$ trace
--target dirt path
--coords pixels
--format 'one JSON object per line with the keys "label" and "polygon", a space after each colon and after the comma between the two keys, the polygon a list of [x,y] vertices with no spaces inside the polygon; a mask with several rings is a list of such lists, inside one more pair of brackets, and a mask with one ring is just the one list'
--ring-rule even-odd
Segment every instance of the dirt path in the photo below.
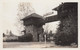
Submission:
{"label": "dirt path", "polygon": [[3,48],[77,48],[74,46],[64,46],[56,45],[53,43],[47,42],[46,44],[43,42],[4,42],[3,44]]}

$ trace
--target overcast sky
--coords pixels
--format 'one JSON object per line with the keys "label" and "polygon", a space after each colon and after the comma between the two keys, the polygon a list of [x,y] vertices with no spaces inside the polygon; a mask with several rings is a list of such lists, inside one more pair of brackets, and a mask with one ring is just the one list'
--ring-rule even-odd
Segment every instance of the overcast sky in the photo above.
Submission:
{"label": "overcast sky", "polygon": [[[10,0],[12,1],[8,0],[10,1],[7,0],[2,2],[1,1],[3,13],[1,17],[0,18],[0,30],[2,30],[1,33],[6,32],[6,30],[11,30],[14,34],[19,35],[16,29],[17,29],[14,24],[16,23],[16,17],[18,17],[17,14],[18,4],[22,2],[30,2],[32,6],[35,10],[36,13],[40,15],[43,15],[48,12],[51,12],[53,8],[57,7],[60,3],[61,5],[61,2],[60,1],[48,0],[28,0],[30,1],[26,0],[22,1],[24,0],[12,0],[14,1]],[[52,29],[53,31],[54,32],[55,32],[54,29],[55,31],[59,22],[52,22],[52,24],[47,24],[50,26],[49,29],[49,30]],[[54,28],[53,29],[50,27],[54,26]],[[46,26],[45,25],[45,27],[46,27]],[[16,34],[16,32],[17,32],[17,33]]]}

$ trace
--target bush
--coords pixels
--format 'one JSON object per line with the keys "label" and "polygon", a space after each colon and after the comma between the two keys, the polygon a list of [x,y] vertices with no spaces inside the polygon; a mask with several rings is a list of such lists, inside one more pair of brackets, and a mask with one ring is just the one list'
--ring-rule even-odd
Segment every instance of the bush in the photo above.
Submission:
{"label": "bush", "polygon": [[23,35],[19,37],[19,41],[24,42],[34,41],[33,40],[33,35],[29,33],[25,34],[27,35]]}

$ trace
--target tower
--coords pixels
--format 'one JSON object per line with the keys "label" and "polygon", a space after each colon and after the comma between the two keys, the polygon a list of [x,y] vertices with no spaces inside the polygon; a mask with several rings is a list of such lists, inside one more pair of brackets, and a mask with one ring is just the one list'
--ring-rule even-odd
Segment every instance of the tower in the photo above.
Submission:
{"label": "tower", "polygon": [[43,17],[35,13],[32,13],[32,14],[22,19],[24,22],[25,27],[25,31],[26,35],[29,33],[33,35],[33,41],[39,41],[40,39],[41,38],[42,40],[43,37],[40,37],[39,39],[39,35],[43,34],[43,30],[42,25],[44,25],[44,21]]}

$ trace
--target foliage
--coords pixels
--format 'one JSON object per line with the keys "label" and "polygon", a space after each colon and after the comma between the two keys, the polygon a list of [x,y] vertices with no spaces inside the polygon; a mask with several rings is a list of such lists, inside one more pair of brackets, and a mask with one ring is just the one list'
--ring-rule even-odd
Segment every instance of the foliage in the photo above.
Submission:
{"label": "foliage", "polygon": [[19,41],[22,42],[28,42],[33,40],[33,35],[29,33],[25,34],[27,35],[23,35],[19,37]]}
{"label": "foliage", "polygon": [[3,32],[3,37],[5,37],[5,34]]}
{"label": "foliage", "polygon": [[[61,18],[60,19],[61,19],[61,24],[59,25],[60,27],[58,29],[57,33],[55,34],[55,44],[58,44],[58,45],[70,45],[71,43],[76,43],[77,44],[78,43],[78,26],[77,25],[78,25],[77,22],[79,22],[77,21],[77,5],[75,6],[75,2],[74,5],[71,7],[71,9],[69,9],[68,8],[66,10],[67,13],[65,13],[65,11],[63,10],[64,8],[61,10],[64,11],[64,14],[63,13],[60,15],[59,15]],[[69,7],[68,5],[67,7]],[[70,4],[69,5],[70,5]],[[63,15],[62,14],[63,14]]]}
{"label": "foliage", "polygon": [[18,11],[16,19],[16,21],[15,25],[17,30],[16,31],[17,33],[21,33],[21,30],[22,32],[25,28],[25,25],[24,27],[22,19],[31,14],[35,12],[34,8],[32,8],[31,3],[27,2],[22,2],[18,4],[18,10],[17,8]]}

